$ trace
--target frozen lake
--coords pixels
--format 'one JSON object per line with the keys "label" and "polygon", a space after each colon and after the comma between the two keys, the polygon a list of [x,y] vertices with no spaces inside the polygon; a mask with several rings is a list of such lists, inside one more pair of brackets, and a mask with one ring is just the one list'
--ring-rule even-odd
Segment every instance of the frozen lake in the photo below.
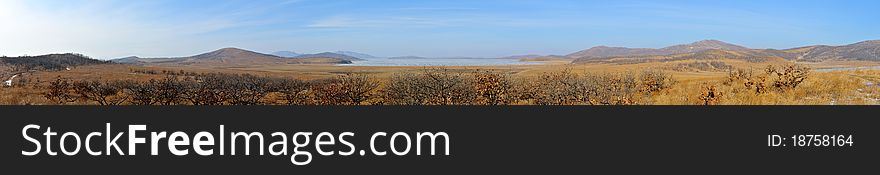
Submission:
{"label": "frozen lake", "polygon": [[853,67],[835,68],[830,68],[818,69],[815,71],[820,72],[826,72],[839,71],[858,70],[880,70],[880,66],[875,66],[871,67]]}
{"label": "frozen lake", "polygon": [[388,59],[378,58],[376,59],[371,59],[364,61],[354,61],[353,64],[342,64],[339,66],[488,66],[511,65],[532,65],[543,64],[540,62],[525,62],[514,59],[502,59],[480,58],[471,58],[457,59],[453,58],[419,59]]}

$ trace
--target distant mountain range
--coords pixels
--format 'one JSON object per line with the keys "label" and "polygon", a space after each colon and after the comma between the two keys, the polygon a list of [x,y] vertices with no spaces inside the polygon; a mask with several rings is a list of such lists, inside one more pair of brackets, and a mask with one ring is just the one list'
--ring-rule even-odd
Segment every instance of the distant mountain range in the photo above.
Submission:
{"label": "distant mountain range", "polygon": [[348,61],[361,61],[365,60],[357,57],[356,57],[343,54],[328,52],[323,52],[325,53],[309,54],[305,54],[296,56],[290,58],[300,59],[321,58],[330,58]]}
{"label": "distant mountain range", "polygon": [[658,49],[646,48],[632,48],[599,46],[588,49],[567,55],[566,57],[574,59],[573,63],[602,62],[635,63],[655,61],[664,61],[690,59],[737,59],[758,62],[772,60],[790,60],[816,62],[820,61],[837,60],[851,60],[880,61],[880,40],[865,41],[854,44],[839,46],[809,46],[782,50],[770,49],[752,49],[716,40],[706,40],[688,44],[677,45]]}
{"label": "distant mountain range", "polygon": [[[687,44],[682,44],[657,49],[651,48],[635,48],[600,46],[594,47],[563,56],[553,55],[525,55],[496,58],[497,59],[516,59],[524,61],[539,61],[566,60],[575,63],[604,62],[627,63],[637,63],[659,61],[686,60],[733,59],[760,62],[772,60],[788,60],[814,62],[837,60],[843,60],[880,61],[880,40],[873,40],[840,46],[828,46],[824,45],[808,46],[781,50],[771,49],[753,49],[716,40],[705,40]],[[304,54],[288,51],[276,52],[270,55],[236,48],[226,48],[189,57],[167,58],[151,58],[129,57],[111,60],[116,63],[148,65],[199,65],[236,66],[270,64],[349,64],[355,61],[360,61],[378,58],[372,55],[348,51],[327,52],[314,54]],[[415,56],[390,57],[389,59],[477,59],[479,58],[463,57],[434,58]]]}
{"label": "distant mountain range", "polygon": [[333,53],[345,55],[361,59],[371,59],[380,58],[372,55],[361,53],[349,51],[335,51],[337,52],[333,52]]}
{"label": "distant mountain range", "polygon": [[279,52],[274,52],[271,54],[277,56],[281,57],[290,58],[302,55],[302,54],[290,51],[277,51]]}
{"label": "distant mountain range", "polygon": [[500,58],[480,57],[431,57],[411,56],[407,56],[391,57],[387,59],[516,59],[523,58],[531,56],[538,56],[536,55],[524,55],[522,56],[500,57]]}
{"label": "distant mountain range", "polygon": [[568,57],[575,58],[598,58],[622,56],[632,56],[655,55],[667,55],[698,52],[712,49],[725,50],[748,50],[750,49],[740,46],[731,44],[716,40],[705,40],[689,44],[676,45],[658,49],[644,48],[633,48],[617,47],[599,46],[567,55]]}
{"label": "distant mountain range", "polygon": [[400,56],[398,57],[392,57],[387,59],[431,59],[431,58],[416,56]]}
{"label": "distant mountain range", "polygon": [[167,58],[151,58],[129,57],[110,60],[113,62],[127,64],[150,65],[190,66],[219,66],[223,67],[230,66],[269,65],[278,64],[350,64],[351,60],[336,58],[330,56],[324,57],[317,56],[305,57],[302,55],[292,58],[288,58],[235,48],[225,48],[214,51],[189,57]]}
{"label": "distant mountain range", "polygon": [[368,59],[374,59],[378,57],[367,54],[349,51],[345,51],[327,52],[315,54],[304,54],[291,51],[278,51],[271,54],[273,55],[286,58],[307,57],[311,57],[322,56],[336,58],[344,59],[352,61],[358,61]]}

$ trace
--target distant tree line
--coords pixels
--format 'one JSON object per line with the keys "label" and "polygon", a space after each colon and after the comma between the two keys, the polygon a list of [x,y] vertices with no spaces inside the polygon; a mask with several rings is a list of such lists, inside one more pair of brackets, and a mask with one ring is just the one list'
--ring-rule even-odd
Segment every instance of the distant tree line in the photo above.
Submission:
{"label": "distant tree line", "polygon": [[133,73],[141,74],[158,75],[164,75],[185,76],[196,76],[199,74],[195,72],[190,72],[182,70],[175,71],[169,70],[164,70],[140,69],[130,68],[130,72]]}
{"label": "distant tree line", "polygon": [[67,53],[69,54],[55,54],[36,56],[8,57],[0,57],[0,62],[4,63],[12,67],[14,72],[24,72],[34,70],[63,70],[72,67],[97,64],[106,64],[111,62],[98,60],[79,54]]}
{"label": "distant tree line", "polygon": [[696,61],[694,62],[680,63],[676,65],[671,67],[672,70],[679,71],[690,71],[694,70],[703,71],[722,71],[726,72],[734,69],[734,67],[725,63],[721,61]]}
{"label": "distant tree line", "polygon": [[708,50],[704,51],[684,54],[668,55],[654,55],[632,56],[607,57],[605,58],[580,58],[573,61],[573,63],[602,63],[623,65],[632,64],[638,64],[656,62],[667,62],[693,60],[707,61],[727,59],[740,60],[755,63],[765,62],[775,57],[786,58],[784,57],[773,53],[757,52],[745,52],[735,53],[719,50]]}
{"label": "distant tree line", "polygon": [[379,80],[367,74],[350,73],[332,78],[316,80],[303,80],[242,74],[210,73],[184,73],[184,75],[167,75],[163,78],[140,82],[128,80],[101,81],[95,80],[82,80],[76,81],[60,77],[49,83],[45,97],[60,104],[139,105],[499,105],[522,104],[553,105],[620,105],[645,103],[644,97],[669,89],[675,81],[668,74],[658,71],[646,71],[639,73],[601,74],[580,74],[567,71],[546,74],[536,78],[512,78],[507,73],[488,71],[467,71],[438,68],[428,68],[417,72],[399,73],[386,80]]}

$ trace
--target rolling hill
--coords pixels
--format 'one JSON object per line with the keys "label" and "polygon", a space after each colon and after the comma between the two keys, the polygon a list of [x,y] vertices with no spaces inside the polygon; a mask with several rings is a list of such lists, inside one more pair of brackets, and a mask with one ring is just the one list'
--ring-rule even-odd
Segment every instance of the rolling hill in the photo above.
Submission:
{"label": "rolling hill", "polygon": [[748,48],[715,40],[704,40],[692,43],[677,45],[667,47],[658,49],[646,48],[635,48],[617,47],[599,46],[573,53],[565,56],[576,59],[589,58],[605,58],[610,57],[633,56],[664,55],[691,53],[709,50],[750,50]]}
{"label": "rolling hill", "polygon": [[352,62],[348,60],[329,57],[302,57],[302,55],[294,58],[285,58],[273,55],[265,54],[247,50],[235,48],[224,48],[219,50],[188,57],[166,58],[149,58],[129,57],[111,60],[117,63],[145,65],[180,66],[195,66],[226,67],[249,66],[260,65],[283,64],[348,64]]}
{"label": "rolling hill", "polygon": [[75,67],[82,66],[104,64],[108,64],[111,62],[94,59],[80,54],[66,53],[68,54],[54,54],[35,56],[7,57],[0,57],[0,81],[4,81],[3,86],[13,86],[13,79],[17,77],[24,76],[22,73],[36,71],[55,71],[70,70]]}
{"label": "rolling hill", "polygon": [[[772,49],[752,49],[716,40],[704,40],[692,43],[676,45],[657,49],[649,48],[634,48],[599,46],[584,50],[564,56],[553,56],[529,55],[506,57],[499,59],[518,59],[526,61],[571,60],[572,63],[619,63],[623,64],[679,60],[699,60],[730,59],[743,60],[751,62],[761,62],[775,60],[787,60],[812,62],[831,61],[880,61],[880,40],[870,40],[842,46],[831,46],[821,45],[800,47],[782,50]],[[342,51],[311,54],[300,54],[293,52],[277,52],[273,55],[266,54],[235,48],[225,48],[218,50],[189,57],[167,58],[149,58],[129,57],[111,60],[116,63],[144,65],[182,65],[197,66],[201,65],[218,66],[240,66],[278,64],[349,64],[353,61],[362,61],[366,58],[377,58],[370,55],[354,52]],[[393,57],[388,59],[443,59],[412,56],[404,56],[402,57]],[[287,55],[291,57],[277,55]],[[468,57],[456,58],[463,59]]]}
{"label": "rolling hill", "polygon": [[659,49],[653,49],[613,47],[608,47],[600,46],[589,49],[568,55],[570,57],[575,58],[573,63],[589,63],[593,62],[612,63],[637,63],[657,61],[667,61],[691,59],[696,60],[725,59],[730,59],[743,60],[751,62],[761,62],[773,60],[790,60],[816,62],[837,60],[840,61],[850,61],[854,60],[865,61],[880,61],[880,40],[866,41],[848,45],[840,46],[808,46],[782,50],[770,49],[751,49],[715,40],[706,40],[694,43],[672,46]]}
{"label": "rolling hill", "polygon": [[66,54],[54,54],[35,56],[9,57],[0,57],[0,61],[3,65],[11,67],[12,70],[18,71],[41,70],[63,70],[72,67],[89,65],[110,63],[107,61],[103,61],[95,59],[79,54],[68,53]]}
{"label": "rolling hill", "polygon": [[727,59],[742,60],[750,62],[764,62],[774,60],[785,60],[785,58],[776,55],[772,53],[759,50],[740,50],[736,51],[726,50],[712,49],[710,50],[705,50],[697,52],[666,55],[627,56],[599,58],[582,58],[576,59],[571,63],[600,63],[623,64],[633,64],[653,62],[661,62],[687,60],[714,60]]}
{"label": "rolling hill", "polygon": [[601,58],[623,56],[628,56],[651,55],[655,55],[659,54],[657,49],[641,48],[612,47],[604,46],[598,46],[592,48],[580,51],[565,56],[567,57],[574,58]]}
{"label": "rolling hill", "polygon": [[284,62],[282,58],[277,56],[259,53],[251,51],[235,48],[223,48],[215,51],[197,55],[189,57],[182,58],[182,62],[186,64],[201,63],[235,64],[240,64],[244,65],[253,64],[278,63]]}
{"label": "rolling hill", "polygon": [[687,44],[678,45],[662,48],[658,50],[662,53],[671,54],[676,54],[691,53],[709,50],[726,50],[730,51],[751,50],[745,47],[732,44],[716,40],[705,40]]}
{"label": "rolling hill", "polygon": [[805,61],[813,61],[838,60],[848,60],[871,61],[880,61],[880,40],[868,40],[870,41],[865,41],[848,45],[840,46],[811,46],[786,50],[789,52],[799,54],[795,59]]}

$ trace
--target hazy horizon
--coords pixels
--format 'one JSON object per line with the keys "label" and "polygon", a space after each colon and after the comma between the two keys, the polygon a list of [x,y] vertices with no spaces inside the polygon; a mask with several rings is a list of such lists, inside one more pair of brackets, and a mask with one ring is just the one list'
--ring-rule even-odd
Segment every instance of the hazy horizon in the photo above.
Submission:
{"label": "hazy horizon", "polygon": [[45,0],[0,0],[0,22],[7,26],[0,28],[0,55],[13,56],[55,53],[80,53],[100,59],[120,58],[129,56],[152,57],[189,56],[228,47],[234,47],[265,53],[280,51],[311,53],[339,51],[354,51],[378,56],[473,57],[499,57],[530,54],[553,55],[567,54],[598,45],[646,48],[657,48],[709,39],[719,40],[747,47],[783,49],[811,45],[841,45],[880,38],[876,21],[880,14],[874,11],[880,2],[868,0],[775,2],[751,1],[722,2],[690,1],[584,1],[562,0],[532,1],[521,0],[449,1],[362,1],[346,0],[332,1],[300,0],[250,1],[229,0],[225,1],[194,0],[189,1],[158,0],[154,1],[90,0],[53,1]]}

